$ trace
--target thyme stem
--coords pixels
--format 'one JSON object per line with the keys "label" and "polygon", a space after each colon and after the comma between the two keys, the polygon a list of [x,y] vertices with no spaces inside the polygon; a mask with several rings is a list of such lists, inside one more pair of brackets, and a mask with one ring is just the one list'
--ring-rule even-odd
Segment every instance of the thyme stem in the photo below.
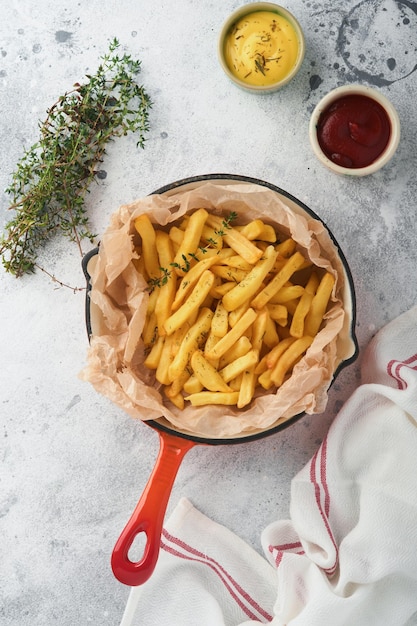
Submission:
{"label": "thyme stem", "polygon": [[97,165],[102,161],[109,141],[132,132],[138,132],[137,146],[144,148],[145,137],[149,127],[149,113],[152,103],[143,86],[137,84],[137,76],[140,72],[140,61],[132,59],[131,55],[118,53],[119,43],[116,37],[109,45],[109,50],[102,58],[95,75],[86,75],[86,83],[77,83],[54,103],[47,112],[46,120],[39,124],[40,138],[21,158],[12,177],[12,181],[6,192],[11,198],[10,209],[15,211],[15,215],[6,225],[5,234],[0,237],[0,254],[5,270],[18,277],[36,270],[38,252],[57,231],[76,243],[82,255],[82,239],[94,242],[95,235],[91,232],[85,202],[85,197],[89,187],[96,176]]}

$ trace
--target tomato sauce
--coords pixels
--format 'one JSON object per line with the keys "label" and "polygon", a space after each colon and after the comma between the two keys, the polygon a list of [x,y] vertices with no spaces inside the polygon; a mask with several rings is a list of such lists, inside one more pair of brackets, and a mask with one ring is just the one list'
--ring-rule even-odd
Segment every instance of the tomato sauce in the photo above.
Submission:
{"label": "tomato sauce", "polygon": [[361,168],[370,165],[377,159],[387,146],[391,132],[391,126],[389,118],[383,107],[378,102],[367,96],[354,94],[342,97],[334,102],[321,114],[317,127],[317,134],[319,145],[328,158],[337,165],[348,168]]}

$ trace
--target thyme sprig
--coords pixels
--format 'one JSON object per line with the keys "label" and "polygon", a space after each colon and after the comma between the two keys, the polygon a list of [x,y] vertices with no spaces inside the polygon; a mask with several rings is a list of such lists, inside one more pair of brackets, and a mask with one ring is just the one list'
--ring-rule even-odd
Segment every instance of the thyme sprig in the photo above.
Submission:
{"label": "thyme sprig", "polygon": [[86,83],[75,83],[72,90],[60,97],[47,112],[46,120],[39,124],[40,139],[25,152],[18,164],[6,193],[11,196],[12,202],[9,208],[15,210],[15,215],[6,225],[6,233],[0,238],[0,253],[5,270],[17,276],[35,271],[38,252],[57,231],[76,242],[81,253],[81,240],[86,239],[92,242],[96,236],[91,232],[84,198],[90,185],[97,175],[98,167],[102,161],[109,141],[132,132],[138,132],[137,145],[143,149],[146,134],[149,129],[149,113],[152,103],[143,86],[139,86],[136,81],[141,68],[140,61],[133,59],[130,54],[118,54],[119,42],[116,38],[109,43],[109,51],[103,56],[95,74],[86,76]]}

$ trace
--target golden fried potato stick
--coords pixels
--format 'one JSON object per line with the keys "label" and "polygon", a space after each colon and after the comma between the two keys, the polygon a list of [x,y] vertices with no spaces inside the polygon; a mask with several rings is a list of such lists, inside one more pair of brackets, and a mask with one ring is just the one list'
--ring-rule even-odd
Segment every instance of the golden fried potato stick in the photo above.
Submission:
{"label": "golden fried potato stick", "polygon": [[178,275],[182,276],[183,274],[182,268],[187,259],[189,261],[196,252],[200,244],[201,234],[207,218],[208,212],[204,209],[199,209],[189,216],[189,220],[186,227],[182,241],[175,256],[174,263],[178,266],[174,268]]}
{"label": "golden fried potato stick", "polygon": [[169,376],[172,381],[179,377],[187,366],[192,354],[198,347],[203,345],[210,329],[213,313],[210,309],[202,308],[196,321],[189,329],[186,333],[183,340],[180,345],[169,368]]}
{"label": "golden fried potato stick", "polygon": [[169,368],[173,360],[173,355],[172,344],[174,336],[175,335],[171,335],[164,338],[164,344],[161,352],[159,361],[156,370],[155,376],[158,381],[159,382],[164,385],[169,385],[173,380],[169,374]]}
{"label": "golden fried potato stick", "polygon": [[271,244],[265,251],[261,259],[254,265],[252,269],[240,283],[223,297],[223,305],[229,312],[234,310],[257,293],[261,286],[264,279],[272,269],[277,255],[277,252]]}
{"label": "golden fried potato stick", "polygon": [[278,258],[284,258],[288,259],[294,254],[296,247],[296,242],[290,237],[275,246],[278,253]]}
{"label": "golden fried potato stick", "polygon": [[[157,291],[158,295],[155,311],[159,334],[165,334],[164,323],[171,314],[174,300],[177,288],[177,284],[176,275],[172,272],[168,272],[162,284]],[[173,262],[174,254],[172,242],[168,234],[161,230],[157,230],[155,239],[160,268],[169,268]]]}
{"label": "golden fried potato stick", "polygon": [[217,233],[213,228],[205,224],[202,230],[201,240],[207,245],[210,245],[218,249],[222,249],[223,245],[223,240],[222,236]]}
{"label": "golden fried potato stick", "polygon": [[251,308],[249,308],[236,324],[225,336],[221,338],[215,346],[206,354],[207,358],[211,358],[214,359],[219,358],[229,350],[234,344],[245,332],[255,320],[258,314]]}
{"label": "golden fried potato stick", "polygon": [[165,321],[164,328],[167,334],[168,335],[172,334],[175,330],[185,323],[188,317],[201,306],[213,285],[214,281],[214,274],[209,270],[205,270],[201,276],[190,294],[184,303]]}
{"label": "golden fried potato stick", "polygon": [[219,338],[225,336],[228,331],[228,314],[223,304],[222,300],[218,300],[214,314],[212,322],[211,328],[213,335]]}
{"label": "golden fried potato stick", "polygon": [[222,368],[236,359],[242,356],[248,352],[252,349],[252,344],[250,339],[246,335],[242,335],[234,344],[230,349],[226,351],[224,355],[220,358],[219,363],[219,367]]}
{"label": "golden fried potato stick", "polygon": [[186,393],[189,394],[197,393],[203,390],[203,386],[196,376],[192,373],[191,375],[188,379],[184,384],[183,388]]}
{"label": "golden fried potato stick", "polygon": [[179,250],[178,249],[182,242],[184,235],[184,231],[175,226],[172,226],[169,232],[170,239],[172,240],[173,246],[175,253]]}
{"label": "golden fried potato stick", "polygon": [[252,342],[253,350],[256,356],[256,361],[242,372],[241,382],[239,390],[239,397],[237,403],[237,408],[243,408],[251,402],[255,392],[257,381],[257,376],[255,372],[257,363],[258,363],[263,344],[263,339],[265,332],[268,315],[266,310],[261,310],[253,324]]}
{"label": "golden fried potato stick", "polygon": [[191,357],[191,366],[195,375],[204,387],[206,389],[210,391],[221,392],[230,392],[231,390],[216,368],[211,365],[204,356],[203,352],[200,350],[196,350]]}
{"label": "golden fried potato stick", "polygon": [[269,301],[284,285],[291,277],[303,264],[305,259],[301,253],[297,251],[288,259],[284,266],[272,279],[258,294],[252,302],[252,306],[258,310],[264,307]]}
{"label": "golden fried potato stick", "polygon": [[157,336],[156,340],[153,344],[151,349],[144,362],[145,366],[150,369],[156,369],[160,360],[161,355],[164,344],[164,337],[160,336]]}
{"label": "golden fried potato stick", "polygon": [[142,333],[142,338],[144,343],[147,348],[152,347],[158,335],[158,329],[156,315],[155,311],[152,311],[150,315],[146,315],[144,327]]}
{"label": "golden fried potato stick", "polygon": [[279,304],[268,304],[267,309],[270,315],[271,319],[275,321],[279,326],[286,326],[288,322],[288,310],[285,305]]}
{"label": "golden fried potato stick", "polygon": [[237,377],[247,369],[254,365],[258,362],[258,355],[256,351],[252,349],[244,355],[238,358],[221,369],[219,373],[226,383]]}
{"label": "golden fried potato stick", "polygon": [[286,375],[297,361],[306,351],[313,341],[313,337],[309,336],[303,336],[303,337],[295,340],[279,358],[271,373],[271,381],[278,387],[283,383]]}
{"label": "golden fried potato stick", "polygon": [[304,292],[304,288],[300,285],[286,285],[279,290],[269,301],[270,304],[285,304],[286,302],[300,298]]}
{"label": "golden fried potato stick", "polygon": [[218,232],[224,233],[223,237],[228,246],[247,261],[252,264],[259,260],[263,253],[260,249],[236,229],[229,226],[225,227],[224,221],[220,218],[210,214],[206,222]]}
{"label": "golden fried potato stick", "polygon": [[240,255],[233,254],[228,258],[224,259],[223,264],[224,265],[232,267],[243,270],[246,272],[248,272],[252,269],[253,265],[244,260]]}
{"label": "golden fried potato stick", "polygon": [[275,231],[273,227],[264,223],[261,219],[256,219],[241,227],[236,227],[241,233],[251,241],[255,240],[259,240],[264,242],[275,243],[277,238]]}
{"label": "golden fried potato stick", "polygon": [[180,376],[174,379],[171,384],[165,387],[164,391],[167,397],[170,398],[178,396],[182,391],[185,385],[189,379],[190,375],[189,371],[185,370],[180,374]]}
{"label": "golden fried potato stick", "polygon": [[235,285],[241,282],[246,276],[248,272],[244,270],[238,268],[232,267],[225,265],[214,265],[212,268],[213,273],[226,281],[230,282],[234,281]]}
{"label": "golden fried potato stick", "polygon": [[304,333],[313,336],[315,336],[319,330],[330,299],[335,281],[334,276],[328,272],[322,277],[322,278],[311,303],[310,309],[305,319],[304,328]]}
{"label": "golden fried potato stick", "polygon": [[239,226],[235,227],[239,232],[252,241],[258,239],[260,234],[262,233],[264,226],[264,222],[260,219],[256,219],[243,226]]}
{"label": "golden fried potato stick", "polygon": [[278,343],[280,339],[277,330],[276,325],[269,314],[268,310],[266,308],[267,314],[266,324],[265,331],[263,341],[265,345],[269,348],[274,347]]}
{"label": "golden fried potato stick", "polygon": [[136,218],[134,222],[135,228],[141,237],[142,243],[142,253],[143,255],[145,268],[149,278],[157,278],[161,273],[156,246],[156,235],[154,227],[149,218],[145,213]]}
{"label": "golden fried potato stick", "polygon": [[239,392],[237,391],[225,393],[226,392],[217,392],[204,391],[195,393],[185,397],[185,400],[187,400],[194,406],[201,406],[210,404],[223,405],[236,405],[239,396]]}
{"label": "golden fried potato stick", "polygon": [[293,314],[293,316],[289,331],[291,336],[298,338],[302,337],[304,334],[304,325],[305,319],[310,309],[314,294],[315,294],[319,284],[319,280],[316,272],[313,271],[305,287],[304,293],[301,297]]}

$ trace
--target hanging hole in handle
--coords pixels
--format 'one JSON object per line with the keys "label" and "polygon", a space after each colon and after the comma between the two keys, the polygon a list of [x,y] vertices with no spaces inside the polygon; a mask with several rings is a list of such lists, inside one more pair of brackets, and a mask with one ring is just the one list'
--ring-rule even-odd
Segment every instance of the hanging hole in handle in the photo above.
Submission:
{"label": "hanging hole in handle", "polygon": [[128,553],[128,559],[133,563],[139,563],[144,557],[148,538],[145,531],[141,531],[135,536],[129,548]]}

